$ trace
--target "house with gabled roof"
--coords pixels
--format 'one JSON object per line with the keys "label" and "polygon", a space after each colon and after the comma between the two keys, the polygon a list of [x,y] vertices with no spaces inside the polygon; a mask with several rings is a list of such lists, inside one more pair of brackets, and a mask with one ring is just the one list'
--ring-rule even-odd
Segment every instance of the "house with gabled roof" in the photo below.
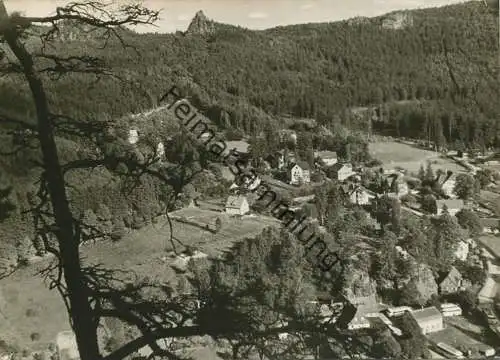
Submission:
{"label": "house with gabled roof", "polygon": [[288,165],[287,173],[288,175],[289,183],[293,185],[306,184],[310,182],[310,167],[308,163],[303,161],[299,161],[293,162]]}
{"label": "house with gabled roof", "polygon": [[326,166],[331,166],[335,165],[338,161],[337,153],[332,151],[319,151],[314,153],[314,157],[322,162]]}
{"label": "house with gabled roof", "polygon": [[241,195],[237,195],[237,196],[232,195],[228,197],[228,198],[225,205],[225,212],[230,215],[243,215],[247,214],[250,210],[248,201],[246,197]]}
{"label": "house with gabled roof", "polygon": [[455,293],[460,290],[462,286],[462,282],[463,278],[460,272],[453,266],[452,266],[449,272],[439,284],[440,294],[446,294]]}
{"label": "house with gabled roof", "polygon": [[445,200],[436,200],[437,212],[438,216],[442,214],[444,209],[446,208],[449,214],[453,216],[455,216],[459,211],[465,207],[465,204],[463,200],[459,199],[447,199]]}
{"label": "house with gabled roof", "polygon": [[346,163],[336,163],[332,168],[332,172],[335,176],[335,180],[342,181],[344,181],[356,173],[353,170],[352,164]]}
{"label": "house with gabled roof", "polygon": [[424,335],[435,332],[440,331],[444,329],[443,316],[439,310],[433,306],[426,308],[412,311],[410,314],[415,320],[421,329]]}

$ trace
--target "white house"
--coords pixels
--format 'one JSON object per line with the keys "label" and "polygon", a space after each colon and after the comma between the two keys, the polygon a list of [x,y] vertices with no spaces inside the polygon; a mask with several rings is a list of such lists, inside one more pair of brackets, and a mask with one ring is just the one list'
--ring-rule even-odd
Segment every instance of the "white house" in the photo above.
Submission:
{"label": "white house", "polygon": [[310,182],[310,169],[309,165],[305,162],[301,161],[296,161],[298,162],[292,163],[288,166],[288,173],[289,183],[293,185],[308,183]]}
{"label": "white house", "polygon": [[354,330],[366,328],[370,328],[370,322],[364,317],[355,317],[348,325],[348,329],[350,330]]}
{"label": "white house", "polygon": [[462,310],[458,305],[451,303],[444,303],[439,306],[444,317],[459,316],[463,315],[462,314]]}
{"label": "white house", "polygon": [[229,196],[226,203],[225,208],[226,213],[230,214],[231,215],[242,215],[247,214],[250,210],[247,198],[243,196],[239,195],[241,196]]}
{"label": "white house", "polygon": [[320,151],[314,153],[314,157],[320,160],[327,166],[332,166],[336,164],[338,162],[337,153],[332,151]]}
{"label": "white house", "polygon": [[371,203],[372,199],[376,198],[376,195],[360,186],[355,186],[348,190],[349,199],[352,204],[363,205],[368,205]]}
{"label": "white house", "polygon": [[369,320],[365,317],[365,313],[362,311],[361,307],[357,307],[355,315],[352,319],[348,324],[347,327],[350,330],[355,330],[359,329],[370,328],[371,325]]}
{"label": "white house", "polygon": [[441,313],[436,307],[432,306],[427,308],[412,311],[410,314],[414,318],[421,329],[424,335],[430,333],[439,331],[444,329],[443,319],[443,315]]}
{"label": "white house", "polygon": [[351,164],[344,163],[344,164],[340,163],[336,163],[333,167],[334,172],[336,176],[336,180],[340,181],[344,181],[351,176],[355,174],[355,172],[354,172]]}
{"label": "white house", "polygon": [[157,157],[159,158],[163,158],[165,155],[165,151],[164,144],[161,142],[159,142],[157,146],[156,153]]}
{"label": "white house", "polygon": [[468,243],[464,241],[460,241],[457,245],[454,254],[455,258],[461,260],[461,261],[465,261],[466,260],[469,253],[469,245]]}
{"label": "white house", "polygon": [[463,278],[460,272],[459,272],[453,265],[448,273],[439,284],[441,294],[446,294],[453,293],[457,292],[462,289]]}
{"label": "white house", "polygon": [[138,130],[134,129],[130,129],[129,132],[128,138],[128,142],[133,145],[137,143],[139,141],[139,137]]}
{"label": "white house", "polygon": [[465,207],[465,204],[463,200],[457,199],[449,199],[447,200],[437,200],[436,202],[437,210],[437,214],[438,216],[442,214],[443,212],[443,208],[445,207],[448,209],[448,213],[453,216],[455,216],[459,211]]}

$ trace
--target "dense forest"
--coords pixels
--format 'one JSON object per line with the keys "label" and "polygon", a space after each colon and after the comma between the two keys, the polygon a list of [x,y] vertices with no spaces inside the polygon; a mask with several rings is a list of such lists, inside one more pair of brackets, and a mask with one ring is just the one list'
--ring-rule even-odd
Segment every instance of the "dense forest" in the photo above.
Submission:
{"label": "dense forest", "polygon": [[[192,100],[213,120],[225,127],[236,127],[251,135],[262,129],[267,113],[280,125],[282,116],[313,117],[326,126],[340,120],[350,127],[366,128],[365,122],[353,119],[345,109],[364,106],[380,108],[381,120],[395,135],[428,137],[429,128],[444,128],[443,135],[448,142],[458,139],[469,142],[485,137],[488,146],[496,142],[496,132],[483,130],[496,128],[498,88],[496,69],[498,49],[498,20],[480,1],[438,8],[408,11],[412,24],[399,30],[381,27],[383,17],[352,21],[279,27],[263,31],[254,31],[222,24],[215,24],[214,31],[204,34],[137,34],[123,29],[122,39],[133,47],[124,50],[119,40],[107,45],[105,52],[96,49],[98,41],[82,29],[62,28],[59,41],[51,52],[72,55],[98,55],[115,71],[116,77],[102,77],[97,83],[94,76],[79,75],[67,76],[51,83],[50,91],[54,108],[67,115],[117,118],[128,113],[155,107],[155,100],[173,83],[183,87]],[[25,96],[25,89],[19,79],[5,78],[0,82],[0,106],[23,112],[30,108],[18,98]],[[72,37],[63,35],[70,30]]]}
{"label": "dense forest", "polygon": [[[438,8],[409,11],[412,23],[401,30],[381,26],[384,17],[352,21],[279,27],[263,31],[254,31],[217,23],[209,33],[140,34],[124,29],[117,29],[126,47],[116,39],[109,41],[104,49],[98,50],[105,40],[81,27],[61,26],[52,48],[45,49],[46,53],[66,57],[86,55],[100,57],[114,75],[66,74],[53,79],[47,74],[45,81],[52,111],[82,121],[121,121],[127,128],[127,115],[156,107],[158,98],[174,84],[182,89],[196,107],[223,129],[237,129],[255,139],[263,130],[284,128],[288,117],[312,118],[332,132],[341,127],[366,130],[370,124],[373,130],[398,136],[417,137],[443,145],[458,144],[487,147],[500,145],[498,135],[498,84],[495,69],[498,51],[498,19],[478,1]],[[138,227],[161,208],[164,189],[154,181],[145,180],[131,192],[124,189],[125,183],[104,170],[90,179],[79,173],[68,180],[73,184],[71,192],[78,216],[95,219],[100,212],[110,231],[114,228],[119,234],[123,226]],[[41,154],[28,146],[31,140],[25,136],[17,137],[1,132],[0,150],[7,153],[15,144],[23,146],[14,156],[0,157],[0,190],[5,191],[13,184],[16,190],[10,193],[10,201],[20,209],[1,225],[5,237],[21,243],[29,235],[25,222],[30,220],[22,213],[30,204],[26,193],[37,190],[28,186],[39,173],[31,169]],[[0,78],[0,111],[24,119],[32,120],[35,111],[22,76],[10,74]],[[66,135],[57,139],[62,163],[78,157],[87,151],[84,144]],[[31,49],[39,48],[38,34],[44,28],[36,28],[26,41]],[[221,183],[206,174],[199,182],[207,187]],[[187,149],[199,158],[202,149]],[[155,134],[155,123],[151,122],[148,133]],[[173,147],[182,145],[174,140]],[[50,55],[43,60],[50,63]]]}

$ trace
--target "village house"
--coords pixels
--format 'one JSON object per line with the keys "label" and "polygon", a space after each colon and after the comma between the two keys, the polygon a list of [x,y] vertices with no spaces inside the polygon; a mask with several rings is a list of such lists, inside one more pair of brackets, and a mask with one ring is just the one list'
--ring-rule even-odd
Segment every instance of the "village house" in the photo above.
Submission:
{"label": "village house", "polygon": [[456,268],[452,266],[450,270],[444,279],[440,282],[439,287],[441,294],[446,294],[455,293],[461,290],[463,278],[461,274]]}
{"label": "village house", "polygon": [[358,205],[369,205],[374,198],[376,198],[376,194],[366,189],[361,186],[356,184],[353,184],[344,189],[349,197],[350,203]]}
{"label": "village house", "polygon": [[347,327],[350,330],[355,330],[367,328],[370,328],[370,324],[369,320],[360,313],[359,309],[356,313],[355,317],[350,321]]}
{"label": "village house", "polygon": [[279,132],[280,142],[290,142],[294,144],[298,143],[297,142],[297,135],[295,131],[293,130],[285,129],[281,129]]}
{"label": "village house", "polygon": [[247,214],[250,210],[248,201],[246,197],[240,195],[238,196],[234,196],[232,195],[228,197],[225,207],[225,212],[229,214],[230,215],[243,215]]}
{"label": "village house", "polygon": [[338,162],[337,153],[332,151],[319,151],[314,153],[314,157],[324,163],[325,166],[332,166],[336,164]]}
{"label": "village house", "polygon": [[465,241],[459,241],[454,252],[454,257],[459,260],[464,261],[467,259],[469,252],[469,243]]}
{"label": "village house", "polygon": [[293,185],[306,184],[310,182],[310,169],[309,164],[303,161],[299,161],[288,164],[288,174],[289,183]]}
{"label": "village house", "polygon": [[424,335],[435,332],[440,331],[444,329],[443,318],[442,314],[435,306],[430,307],[418,310],[415,310],[410,313],[417,323],[422,331]]}
{"label": "village house", "polygon": [[448,213],[453,216],[455,216],[459,211],[465,207],[465,204],[463,200],[457,199],[450,199],[446,200],[437,200],[436,202],[437,210],[437,214],[438,216],[442,214],[443,212],[443,208],[447,208]]}
{"label": "village house", "polygon": [[334,176],[335,176],[335,180],[342,181],[344,181],[356,173],[353,170],[352,165],[347,163],[336,163],[332,168]]}
{"label": "village house", "polygon": [[457,304],[449,303],[442,303],[440,307],[441,312],[443,315],[443,317],[462,316],[462,310]]}
{"label": "village house", "polygon": [[129,131],[128,140],[129,144],[135,145],[133,144],[135,144],[139,141],[139,137],[138,130],[136,129],[130,129]]}

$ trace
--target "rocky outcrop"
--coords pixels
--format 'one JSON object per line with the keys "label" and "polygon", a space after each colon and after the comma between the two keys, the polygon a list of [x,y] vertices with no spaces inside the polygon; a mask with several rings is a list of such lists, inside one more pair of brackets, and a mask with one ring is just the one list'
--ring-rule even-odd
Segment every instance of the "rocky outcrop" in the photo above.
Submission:
{"label": "rocky outcrop", "polygon": [[389,14],[382,19],[382,25],[381,23],[382,28],[398,30],[413,26],[413,17],[410,13],[404,12],[393,12],[395,13]]}
{"label": "rocky outcrop", "polygon": [[438,285],[434,277],[431,269],[427,265],[423,264],[419,264],[418,269],[417,267],[416,275],[414,279],[417,289],[421,296],[424,301],[430,300],[432,296],[438,294]]}
{"label": "rocky outcrop", "polygon": [[365,272],[360,270],[354,270],[346,284],[346,286],[344,289],[345,294],[350,303],[354,305],[364,305],[368,306],[371,305],[376,304],[376,284],[374,280]]}
{"label": "rocky outcrop", "polygon": [[203,12],[203,11],[199,10],[195,15],[187,29],[186,33],[191,35],[196,34],[203,35],[212,34],[215,30],[215,25],[213,21],[208,19]]}

